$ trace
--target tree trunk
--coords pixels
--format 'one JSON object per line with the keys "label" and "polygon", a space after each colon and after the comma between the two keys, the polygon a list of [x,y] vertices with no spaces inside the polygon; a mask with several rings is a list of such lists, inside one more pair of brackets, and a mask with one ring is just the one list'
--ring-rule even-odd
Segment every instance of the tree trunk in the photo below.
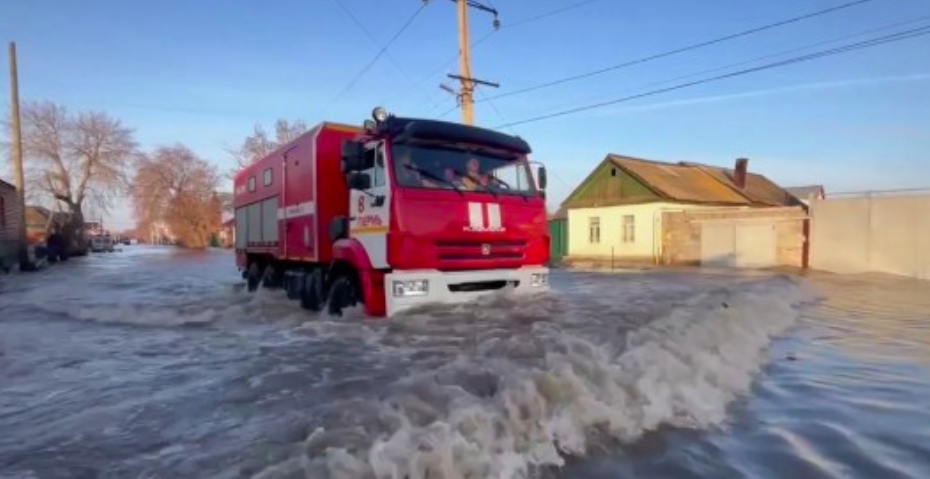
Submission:
{"label": "tree trunk", "polygon": [[73,253],[80,254],[85,254],[87,251],[87,240],[84,229],[84,217],[81,204],[70,204],[68,205],[72,215],[68,230],[67,242]]}

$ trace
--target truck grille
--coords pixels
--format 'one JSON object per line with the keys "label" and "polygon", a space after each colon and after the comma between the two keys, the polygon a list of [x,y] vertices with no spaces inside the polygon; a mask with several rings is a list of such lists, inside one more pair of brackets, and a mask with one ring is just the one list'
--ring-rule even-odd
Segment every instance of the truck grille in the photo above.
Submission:
{"label": "truck grille", "polygon": [[520,260],[524,259],[527,242],[526,240],[502,240],[490,241],[468,240],[450,240],[435,242],[439,259],[446,261],[481,260]]}

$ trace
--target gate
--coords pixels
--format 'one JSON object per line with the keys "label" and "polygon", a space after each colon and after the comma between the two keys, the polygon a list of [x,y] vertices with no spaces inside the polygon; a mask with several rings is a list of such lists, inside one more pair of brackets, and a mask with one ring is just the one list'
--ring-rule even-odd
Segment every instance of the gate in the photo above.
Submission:
{"label": "gate", "polygon": [[777,265],[777,249],[775,223],[771,221],[761,220],[737,220],[725,223],[709,222],[702,224],[701,231],[701,265],[715,267],[735,267],[758,268],[769,267]]}

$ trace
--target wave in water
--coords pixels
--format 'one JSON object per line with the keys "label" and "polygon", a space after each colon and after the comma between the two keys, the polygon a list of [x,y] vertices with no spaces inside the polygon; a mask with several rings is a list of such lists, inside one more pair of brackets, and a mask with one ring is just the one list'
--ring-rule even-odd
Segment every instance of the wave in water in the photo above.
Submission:
{"label": "wave in water", "polygon": [[[586,455],[594,445],[615,442],[631,442],[661,426],[708,428],[725,420],[727,405],[739,394],[745,393],[764,362],[766,345],[794,323],[800,303],[813,299],[805,289],[790,280],[780,278],[737,285],[699,294],[676,305],[661,317],[632,325],[621,304],[607,290],[596,308],[562,310],[563,318],[533,322],[524,328],[487,335],[446,363],[421,368],[386,388],[381,397],[333,403],[321,426],[306,439],[301,456],[262,471],[256,478],[299,477],[349,479],[525,478],[541,468],[563,466],[566,457]],[[520,315],[544,317],[551,304],[541,303],[535,306],[522,305]]]}

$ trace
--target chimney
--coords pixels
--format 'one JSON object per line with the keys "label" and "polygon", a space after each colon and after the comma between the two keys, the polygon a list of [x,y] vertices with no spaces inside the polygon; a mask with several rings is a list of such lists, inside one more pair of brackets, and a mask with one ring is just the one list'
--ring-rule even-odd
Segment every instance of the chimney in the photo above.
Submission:
{"label": "chimney", "polygon": [[744,158],[740,158],[736,160],[734,172],[733,176],[733,180],[736,186],[741,189],[744,189],[746,185],[746,181],[748,164],[748,159]]}

